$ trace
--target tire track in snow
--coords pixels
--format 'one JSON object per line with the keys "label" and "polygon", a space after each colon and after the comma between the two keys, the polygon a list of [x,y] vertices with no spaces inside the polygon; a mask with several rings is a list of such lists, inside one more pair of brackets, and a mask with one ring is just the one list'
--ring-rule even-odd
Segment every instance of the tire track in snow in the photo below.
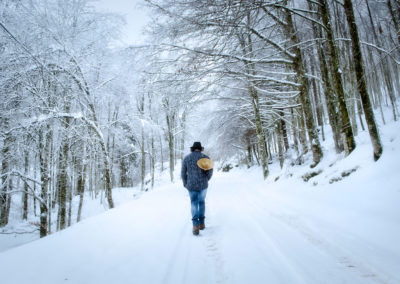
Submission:
{"label": "tire track in snow", "polygon": [[[163,279],[162,283],[168,284],[169,283],[176,283],[176,270],[179,269],[179,265],[177,262],[183,257],[182,254],[184,252],[183,248],[185,243],[185,236],[189,228],[190,227],[186,224],[184,222],[179,234],[175,241],[174,247],[171,252],[170,259],[169,259]],[[184,276],[180,283],[185,283],[184,280]],[[184,266],[186,262],[185,260],[184,264]]]}
{"label": "tire track in snow", "polygon": [[[242,214],[240,221],[241,225],[248,238],[252,240],[252,246],[254,245],[258,253],[264,256],[264,257],[267,262],[272,259],[274,260],[268,265],[270,269],[268,271],[264,271],[266,279],[273,279],[272,283],[299,283],[307,284],[313,282],[307,281],[304,277],[298,270],[296,266],[290,258],[281,248],[272,235],[267,230],[259,219],[260,217],[264,218],[264,213],[257,212],[257,207],[246,197],[248,193],[240,189],[241,194],[232,194],[232,198],[234,202],[241,210],[237,210]],[[279,267],[274,267],[277,261],[279,263]],[[241,188],[247,188],[245,185]],[[273,275],[269,273],[274,273]]]}
{"label": "tire track in snow", "polygon": [[337,261],[345,269],[353,273],[357,273],[362,277],[374,281],[375,283],[386,284],[390,283],[385,280],[379,274],[366,264],[351,257],[351,252],[345,250],[339,246],[335,245],[327,240],[321,237],[315,232],[308,228],[297,218],[291,215],[275,214],[271,213],[270,216],[299,232],[313,245],[319,248],[324,251]]}
{"label": "tire track in snow", "polygon": [[[266,214],[281,223],[298,232],[311,244],[327,254],[345,269],[351,273],[355,273],[366,280],[373,281],[374,283],[385,284],[391,283],[393,282],[388,282],[376,271],[364,262],[356,260],[354,257],[351,257],[351,252],[346,250],[324,238],[304,224],[299,217],[300,213],[274,213],[263,204],[260,203],[260,200],[266,199],[261,197],[262,198],[255,198],[251,200],[247,199],[253,206],[257,210]],[[330,226],[334,226],[331,223]]]}
{"label": "tire track in snow", "polygon": [[223,256],[225,261],[224,265],[226,270],[229,271],[229,278],[226,277],[228,283],[302,283],[306,284],[311,283],[304,280],[302,275],[293,264],[291,260],[274,242],[258,219],[259,215],[255,212],[250,204],[246,202],[245,195],[251,193],[247,179],[237,179],[225,178],[225,176],[218,176],[218,180],[215,181],[215,194],[211,199],[211,207],[216,213],[215,218],[216,222],[220,222],[216,236],[224,238],[221,242],[221,256]]}

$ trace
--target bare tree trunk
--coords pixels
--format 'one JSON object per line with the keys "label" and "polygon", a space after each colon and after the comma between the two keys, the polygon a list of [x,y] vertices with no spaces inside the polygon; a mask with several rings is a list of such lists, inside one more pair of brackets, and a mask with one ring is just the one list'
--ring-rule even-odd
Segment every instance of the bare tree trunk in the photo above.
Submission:
{"label": "bare tree trunk", "polygon": [[162,137],[160,134],[159,138],[160,146],[160,151],[161,165],[160,172],[162,173],[164,170],[164,157],[163,152],[164,154],[163,150]]}
{"label": "bare tree trunk", "polygon": [[256,126],[256,130],[258,141],[259,155],[261,160],[261,164],[263,172],[263,176],[265,180],[268,177],[269,173],[267,158],[267,154],[265,144],[266,146],[265,139],[266,141],[265,136],[263,129],[260,112],[259,107],[259,100],[257,91],[251,88],[250,89],[250,93],[252,100],[251,100],[253,108],[255,118]]}
{"label": "bare tree trunk", "polygon": [[169,114],[166,115],[167,126],[168,136],[167,135],[168,140],[169,152],[169,169],[171,182],[175,181],[174,180],[174,136],[173,132],[174,122],[175,124],[173,115]]}
{"label": "bare tree trunk", "polygon": [[62,230],[66,228],[66,211],[67,189],[67,157],[64,155],[68,155],[68,146],[66,142],[64,141],[62,148],[59,155],[58,182],[58,203],[59,207],[58,214],[59,225],[59,229]]}
{"label": "bare tree trunk", "polygon": [[285,150],[286,151],[290,150],[289,149],[289,144],[287,132],[286,123],[284,117],[284,113],[281,109],[279,112],[279,116],[281,117],[279,126],[277,127],[280,127],[280,132],[282,136],[284,144]]}
{"label": "bare tree trunk", "polygon": [[[324,89],[325,99],[328,115],[329,121],[332,131],[332,137],[334,142],[336,153],[343,151],[343,146],[340,138],[338,122],[337,108],[337,103],[329,77],[329,70],[326,57],[326,54],[321,40],[319,40],[317,48],[316,48],[318,56],[323,87]],[[320,27],[314,23],[312,23],[314,35],[315,38],[323,38],[322,32]],[[311,11],[312,7],[311,1],[307,1],[308,5]]]}
{"label": "bare tree trunk", "polygon": [[[74,189],[75,183],[74,185],[75,179],[75,174],[73,170],[71,168],[71,176],[69,180],[69,184],[70,184],[68,192],[68,213],[67,226],[70,227],[72,223],[72,204],[73,194],[75,191],[75,187]],[[74,166],[76,162],[76,158],[74,158],[73,164]]]}
{"label": "bare tree trunk", "polygon": [[319,163],[323,155],[321,146],[319,140],[317,128],[316,128],[312,110],[312,106],[310,100],[308,85],[308,81],[305,73],[301,51],[298,46],[299,40],[298,40],[291,13],[285,9],[286,15],[287,26],[286,27],[291,39],[293,45],[292,49],[295,54],[295,58],[293,60],[293,66],[295,71],[297,75],[297,80],[300,84],[300,99],[306,119],[307,129],[312,151],[314,164],[310,166],[315,167]]}
{"label": "bare tree trunk", "polygon": [[[397,113],[396,115],[397,109],[396,100],[394,86],[390,70],[390,64],[389,60],[387,56],[381,52],[379,52],[382,59],[381,70],[382,68],[383,77],[385,84],[390,100],[392,106],[392,110],[393,116],[394,121],[397,121]],[[376,43],[380,46],[382,46],[382,44],[375,30],[375,24],[373,20],[368,0],[366,0],[366,3],[370,22],[372,30],[372,34]],[[373,74],[377,74],[374,71]]]}
{"label": "bare tree trunk", "polygon": [[251,167],[251,166],[253,163],[252,151],[252,147],[250,139],[250,135],[248,135],[246,140],[247,144],[247,162],[248,168]]}
{"label": "bare tree trunk", "polygon": [[[59,206],[59,226],[60,230],[66,229],[67,213],[67,206],[66,201],[67,203],[68,179],[68,157],[69,151],[68,130],[70,122],[70,117],[65,117],[63,124],[62,131],[62,139],[61,148],[59,153],[58,184],[59,198],[58,202]],[[70,111],[69,103],[67,101],[65,110],[68,114]]]}
{"label": "bare tree trunk", "polygon": [[293,108],[290,108],[291,116],[291,121],[293,137],[294,147],[295,149],[297,154],[299,154],[298,136],[298,133],[296,125],[296,120],[294,115]]}
{"label": "bare tree trunk", "polygon": [[[255,123],[257,139],[258,141],[258,147],[262,170],[264,179],[268,177],[269,173],[267,157],[266,140],[261,117],[260,110],[259,98],[257,90],[255,89],[254,82],[250,79],[250,75],[255,75],[255,70],[254,66],[250,62],[244,61],[245,73],[249,75],[247,79],[248,89],[252,105]],[[253,57],[253,45],[252,41],[251,34],[245,35],[238,35],[242,50],[243,55],[246,56]],[[248,12],[247,17],[247,25],[250,27],[250,15]]]}
{"label": "bare tree trunk", "polygon": [[[323,109],[322,105],[320,92],[319,89],[320,89],[318,85],[317,84],[317,80],[312,78],[313,96],[314,100],[313,103],[315,110],[315,115],[317,120],[317,124],[320,129],[321,129],[321,133],[322,141],[325,141],[324,124],[323,113]],[[313,56],[311,56],[310,61],[311,67],[310,65],[311,71],[311,73],[317,77],[319,75],[317,75],[315,70],[316,64],[315,60]]]}
{"label": "bare tree trunk", "polygon": [[303,112],[303,109],[297,109],[297,114],[298,112],[297,118],[299,119],[297,119],[299,126],[299,137],[300,143],[302,147],[302,155],[307,153],[309,149],[308,149],[306,133],[305,125],[304,120],[305,120]]}
{"label": "bare tree trunk", "polygon": [[[48,226],[47,230],[50,234],[52,231],[52,209],[54,209],[59,199],[59,191],[57,187],[57,182],[58,178],[57,176],[57,161],[55,147],[55,140],[56,140],[55,136],[54,123],[49,130],[51,133],[49,141],[50,141],[48,155],[48,177],[49,181],[47,187],[47,191],[48,215],[47,222]],[[60,222],[57,222],[57,230],[59,230],[59,226]],[[54,94],[56,91],[54,89]],[[59,214],[56,215],[59,216]],[[50,97],[49,100],[50,102]]]}
{"label": "bare tree trunk", "polygon": [[77,191],[79,195],[79,202],[77,218],[77,222],[80,222],[81,218],[85,190],[86,176],[87,166],[88,165],[84,164],[83,169],[78,169],[77,187]]}
{"label": "bare tree trunk", "polygon": [[4,227],[8,224],[9,214],[8,201],[10,197],[8,193],[9,189],[9,182],[10,177],[8,173],[9,169],[8,160],[9,145],[5,145],[3,148],[2,152],[3,156],[2,167],[2,176],[1,180],[0,197],[0,227]]}
{"label": "bare tree trunk", "polygon": [[51,135],[50,130],[48,125],[43,129],[39,130],[39,153],[40,175],[41,184],[40,203],[40,236],[41,238],[46,236],[48,232],[47,230],[48,228],[47,218],[48,212],[48,207],[47,203],[48,199],[49,170],[49,145],[51,142]]}
{"label": "bare tree trunk", "polygon": [[[34,183],[33,188],[34,193],[35,191],[35,196],[33,198],[33,206],[34,216],[37,217],[37,201],[36,194],[37,190],[36,189],[37,183]],[[34,176],[35,180],[37,180],[37,176],[38,172],[36,168],[36,166],[38,163],[38,158],[39,154],[37,153],[35,154],[34,163],[35,167],[34,168]],[[39,136],[40,138],[40,135]]]}
{"label": "bare tree trunk", "polygon": [[366,86],[365,75],[359,37],[354,15],[352,1],[350,0],[344,0],[344,8],[348,23],[351,37],[352,45],[352,50],[357,80],[357,85],[359,93],[361,97],[362,102],[365,116],[373,148],[374,156],[374,160],[377,161],[380,157],[382,153],[382,146],[379,135],[377,127],[375,122],[375,118],[369,95]]}
{"label": "bare tree trunk", "polygon": [[144,127],[142,124],[142,128],[141,135],[142,136],[141,143],[141,189],[142,191],[145,190],[145,183],[146,165],[146,161],[145,144],[144,131]]}
{"label": "bare tree trunk", "polygon": [[282,143],[283,145],[282,138],[282,131],[281,127],[277,126],[276,129],[276,141],[278,148],[278,155],[280,164],[280,168],[282,169],[284,162],[284,157],[283,148]]}
{"label": "bare tree trunk", "polygon": [[[3,227],[7,225],[9,220],[9,207],[10,201],[9,203],[11,197],[8,192],[10,191],[10,167],[9,163],[10,155],[10,149],[12,141],[11,133],[10,135],[9,131],[5,136],[3,143],[2,154],[1,176],[0,193],[0,227]],[[4,117],[3,127],[8,130],[9,124],[9,119]]]}
{"label": "bare tree trunk", "polygon": [[354,150],[356,146],[348,112],[345,100],[345,96],[343,87],[341,70],[339,62],[339,58],[337,54],[333,32],[331,25],[330,14],[328,5],[326,0],[319,0],[320,5],[320,9],[322,13],[322,19],[324,24],[326,28],[326,32],[330,51],[331,59],[331,63],[333,70],[333,77],[337,99],[339,106],[340,116],[341,130],[341,134],[346,155],[348,155]]}
{"label": "bare tree trunk", "polygon": [[[29,188],[26,180],[24,185],[23,200],[23,220],[27,220],[28,216],[28,192]],[[24,165],[24,175],[27,176],[28,176],[29,172],[29,151],[25,150]]]}
{"label": "bare tree trunk", "polygon": [[86,144],[84,144],[83,147],[83,152],[81,157],[77,159],[76,169],[77,175],[76,193],[77,192],[79,196],[78,215],[77,213],[76,223],[81,221],[83,204],[83,200],[85,196],[85,192],[86,182],[88,167],[89,164],[87,160],[88,156],[87,150],[88,148]]}
{"label": "bare tree trunk", "polygon": [[186,117],[186,110],[185,110],[182,115],[181,124],[181,132],[182,130],[181,139],[181,153],[180,157],[183,162],[184,157],[184,153],[185,139],[185,135]]}
{"label": "bare tree trunk", "polygon": [[399,21],[400,13],[400,3],[394,3],[394,5],[398,5],[398,14],[397,12],[394,8],[391,2],[391,0],[387,0],[387,3],[389,11],[391,15],[392,20],[394,24],[397,36],[398,43],[400,46],[400,19]]}
{"label": "bare tree trunk", "polygon": [[151,143],[151,152],[150,156],[151,172],[151,185],[152,189],[154,187],[155,171],[155,155],[156,155],[154,139],[154,135],[152,132]]}

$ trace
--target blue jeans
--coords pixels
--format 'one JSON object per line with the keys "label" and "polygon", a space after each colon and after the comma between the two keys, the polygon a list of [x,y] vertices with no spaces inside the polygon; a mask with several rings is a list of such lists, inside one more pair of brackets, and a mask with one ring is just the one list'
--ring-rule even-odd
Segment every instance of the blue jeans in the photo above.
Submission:
{"label": "blue jeans", "polygon": [[207,191],[207,189],[202,189],[204,190],[196,191],[190,191],[189,189],[189,194],[191,202],[191,210],[193,226],[199,226],[200,224],[204,224],[205,214],[205,199]]}

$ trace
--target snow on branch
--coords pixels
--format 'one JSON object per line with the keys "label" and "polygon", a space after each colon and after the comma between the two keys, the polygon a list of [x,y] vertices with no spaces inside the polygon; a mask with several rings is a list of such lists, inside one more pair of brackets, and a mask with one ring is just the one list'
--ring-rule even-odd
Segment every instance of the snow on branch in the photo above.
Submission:
{"label": "snow on branch", "polygon": [[[285,5],[273,4],[272,6],[286,10],[293,14],[305,19],[318,25],[326,29],[326,27],[320,22],[308,16],[303,14],[304,12],[310,13],[313,14],[317,12],[312,11],[295,8],[290,8]],[[301,13],[302,11],[303,13]]]}
{"label": "snow on branch", "polygon": [[9,194],[9,195],[22,192],[30,195],[34,197],[43,205],[47,207],[47,203],[39,196],[37,195],[35,191],[30,185],[28,181],[39,184],[41,186],[42,186],[42,182],[30,177],[23,174],[19,171],[15,170],[10,171],[10,172],[2,174],[1,177],[6,176],[16,176],[20,177],[23,182],[27,185],[28,189],[27,191],[23,190],[18,190],[6,191],[5,194]]}
{"label": "snow on branch", "polygon": [[256,59],[245,57],[230,54],[222,53],[216,53],[187,47],[170,44],[161,44],[166,46],[175,48],[185,50],[196,53],[212,57],[219,57],[224,58],[235,59],[238,61],[249,63],[270,63],[290,65],[294,63],[292,62],[294,61],[286,59],[282,58],[275,58],[258,60]]}
{"label": "snow on branch", "polygon": [[[400,61],[396,60],[397,59],[393,57],[392,52],[400,47],[397,46],[395,47],[390,50],[389,51],[374,44],[368,42],[360,41],[361,44],[364,45],[371,47],[383,53],[387,56],[388,56],[398,65],[400,65]],[[340,41],[351,42],[351,39],[345,38],[336,38],[336,41]]]}
{"label": "snow on branch", "polygon": [[34,183],[36,183],[40,185],[42,185],[42,182],[30,177],[23,174],[20,171],[16,170],[12,170],[12,171],[5,173],[1,175],[0,176],[1,177],[7,176],[11,175],[18,176],[26,180],[28,180]]}
{"label": "snow on branch", "polygon": [[257,31],[253,28],[250,28],[250,31],[255,35],[264,41],[270,44],[280,51],[284,54],[288,56],[289,58],[293,59],[297,56],[296,55],[290,52],[285,48],[278,44],[266,37],[262,35]]}

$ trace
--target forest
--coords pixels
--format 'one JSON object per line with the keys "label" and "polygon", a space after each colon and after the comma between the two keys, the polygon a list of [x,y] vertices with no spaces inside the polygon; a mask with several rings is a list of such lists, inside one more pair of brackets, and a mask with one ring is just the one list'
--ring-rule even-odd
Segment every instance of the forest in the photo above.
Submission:
{"label": "forest", "polygon": [[[113,188],[140,185],[143,192],[151,189],[158,174],[168,170],[171,182],[180,180],[173,172],[195,138],[204,142],[208,154],[222,166],[232,163],[261,167],[260,175],[268,180],[270,163],[296,165],[308,163],[312,169],[325,157],[321,141],[331,140],[338,155],[348,156],[357,146],[355,138],[360,131],[368,131],[371,146],[370,159],[377,161],[385,150],[382,145],[378,126],[399,119],[398,105],[400,85],[400,0],[145,0],[142,5],[151,11],[152,20],[143,33],[146,44],[123,46],[117,44],[124,21],[121,15],[96,11],[95,1],[85,0],[1,0],[0,5],[0,176],[0,227],[25,220],[35,221],[41,237],[79,222],[84,201],[88,194],[113,209]],[[73,212],[72,199],[79,197],[78,212]],[[14,212],[19,212],[20,220],[9,217]]]}

